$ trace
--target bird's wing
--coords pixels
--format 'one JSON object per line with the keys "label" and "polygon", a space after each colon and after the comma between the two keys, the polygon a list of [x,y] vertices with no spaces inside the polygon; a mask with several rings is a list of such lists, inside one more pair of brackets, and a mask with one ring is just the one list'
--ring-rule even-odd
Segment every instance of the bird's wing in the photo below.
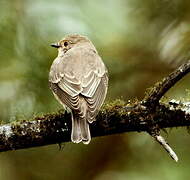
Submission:
{"label": "bird's wing", "polygon": [[79,96],[77,96],[73,97],[69,95],[61,89],[58,85],[59,84],[53,83],[50,82],[49,85],[51,89],[52,90],[54,95],[56,98],[60,103],[60,104],[65,105],[71,109],[76,110],[80,109],[79,108]]}
{"label": "bird's wing", "polygon": [[[93,91],[94,92],[91,97],[86,98],[87,103],[89,108],[88,107],[87,118],[89,123],[93,123],[91,122],[95,121],[95,118],[103,103],[105,99],[107,93],[108,83],[108,79],[107,74],[106,72],[103,76],[103,78],[102,76],[98,85],[95,86],[97,86]],[[90,91],[86,91],[89,92],[91,94],[92,92],[91,90]],[[92,88],[90,87],[87,89],[91,89]]]}
{"label": "bird's wing", "polygon": [[81,94],[85,96],[86,97],[93,97],[94,94],[100,83],[102,76],[103,75],[99,75],[97,72],[93,71],[90,71],[87,75],[83,77],[82,86],[83,89],[82,90]]}
{"label": "bird's wing", "polygon": [[71,64],[69,64],[71,59],[73,56],[73,55],[69,53],[68,55],[65,55],[61,57],[57,57],[54,61],[50,69],[49,78],[49,84],[50,88],[53,92],[54,95],[59,102],[63,105],[65,105],[71,109],[77,110],[78,108],[79,110],[79,98],[78,96],[79,94],[82,90],[81,86],[81,82],[79,80],[75,75],[70,73],[70,70],[72,73],[72,68]]}
{"label": "bird's wing", "polygon": [[51,67],[49,75],[49,82],[57,84],[60,89],[65,92],[72,97],[74,97],[79,94],[82,90],[81,82],[80,79],[72,72],[75,72],[75,66],[76,62],[72,62],[77,58],[75,53],[71,51],[71,52],[65,54],[64,56],[58,57],[55,59]]}
{"label": "bird's wing", "polygon": [[71,75],[73,76],[66,74],[68,73],[64,73],[64,75],[58,83],[58,86],[65,92],[69,95],[73,97],[75,97],[75,96],[80,94],[82,91],[81,81],[77,79],[75,75]]}

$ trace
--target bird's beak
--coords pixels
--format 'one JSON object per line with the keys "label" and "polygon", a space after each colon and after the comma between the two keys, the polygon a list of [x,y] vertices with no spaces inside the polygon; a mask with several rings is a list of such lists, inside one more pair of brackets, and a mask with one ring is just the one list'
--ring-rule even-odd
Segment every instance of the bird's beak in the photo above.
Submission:
{"label": "bird's beak", "polygon": [[50,45],[55,48],[59,48],[61,46],[57,43],[54,43]]}

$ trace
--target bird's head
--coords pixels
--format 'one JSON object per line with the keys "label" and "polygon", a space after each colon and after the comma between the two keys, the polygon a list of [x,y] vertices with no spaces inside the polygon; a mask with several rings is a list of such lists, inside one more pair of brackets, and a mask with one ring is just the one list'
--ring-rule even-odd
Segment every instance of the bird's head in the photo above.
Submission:
{"label": "bird's head", "polygon": [[87,37],[76,34],[74,35],[68,35],[63,39],[56,43],[51,44],[52,47],[58,48],[58,51],[61,53],[65,53],[70,49],[77,46],[88,43],[91,44],[92,44],[88,38]]}

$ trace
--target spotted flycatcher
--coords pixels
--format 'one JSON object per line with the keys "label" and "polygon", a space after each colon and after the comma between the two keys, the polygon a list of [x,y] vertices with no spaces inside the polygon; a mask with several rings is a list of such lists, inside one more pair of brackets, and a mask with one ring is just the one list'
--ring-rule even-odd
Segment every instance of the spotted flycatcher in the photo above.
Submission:
{"label": "spotted flycatcher", "polygon": [[64,106],[70,109],[72,114],[72,127],[71,138],[72,142],[77,143],[82,141],[85,145],[89,143],[91,139],[89,124],[96,120],[96,116],[98,113],[105,99],[107,91],[108,85],[108,73],[106,68],[103,62],[96,49],[92,43],[87,37],[79,35],[68,35],[62,40],[57,43],[50,45],[53,47],[58,48],[58,57],[54,60],[50,70],[49,77],[49,81],[50,87],[56,99]]}

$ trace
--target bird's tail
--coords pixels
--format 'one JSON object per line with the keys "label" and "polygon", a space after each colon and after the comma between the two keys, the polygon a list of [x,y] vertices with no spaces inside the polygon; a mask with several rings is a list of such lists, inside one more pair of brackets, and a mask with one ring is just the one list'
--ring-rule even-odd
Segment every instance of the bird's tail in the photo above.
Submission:
{"label": "bird's tail", "polygon": [[76,143],[80,143],[81,141],[85,144],[89,144],[89,143],[91,139],[90,131],[89,128],[89,124],[86,119],[87,118],[83,118],[77,117],[74,115],[73,114],[72,121],[72,129],[71,138],[72,142]]}
{"label": "bird's tail", "polygon": [[76,112],[71,113],[73,114],[72,117],[72,129],[71,138],[72,142],[77,143],[81,142],[81,141],[85,144],[89,144],[89,143],[91,139],[90,131],[89,126],[89,124],[86,117],[87,117],[86,103],[84,102],[85,103],[81,105],[81,107],[80,112],[76,113]]}

